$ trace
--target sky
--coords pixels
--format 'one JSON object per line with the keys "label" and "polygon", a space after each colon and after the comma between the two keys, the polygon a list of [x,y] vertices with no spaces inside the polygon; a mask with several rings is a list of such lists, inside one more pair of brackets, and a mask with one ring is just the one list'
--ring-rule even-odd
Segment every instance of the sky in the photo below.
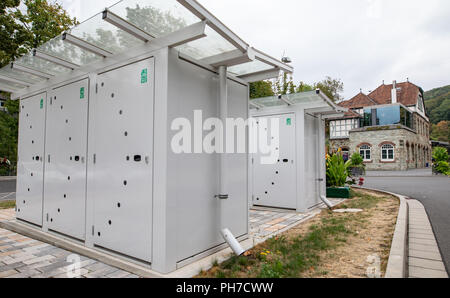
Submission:
{"label": "sky", "polygon": [[[296,83],[301,81],[311,84],[321,80],[328,76],[341,79],[344,84],[344,98],[349,99],[358,93],[361,89],[366,93],[378,87],[383,80],[387,83],[407,81],[407,79],[426,90],[450,84],[450,1],[444,0],[275,0],[199,0],[199,2],[250,45],[280,59],[284,55],[291,58],[295,70],[293,78]],[[116,0],[58,0],[71,15],[82,21],[118,1]],[[167,0],[142,0],[147,3]]]}

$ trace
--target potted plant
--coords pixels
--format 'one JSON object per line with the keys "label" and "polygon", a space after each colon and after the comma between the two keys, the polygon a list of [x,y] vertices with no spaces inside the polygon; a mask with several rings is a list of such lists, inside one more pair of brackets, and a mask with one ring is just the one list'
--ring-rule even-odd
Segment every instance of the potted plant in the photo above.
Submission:
{"label": "potted plant", "polygon": [[326,163],[327,167],[326,176],[327,174],[327,197],[334,198],[350,198],[350,188],[346,184],[350,173],[349,172],[352,161],[350,160],[345,163],[341,153],[341,149],[335,154],[331,155],[327,155],[327,159]]}
{"label": "potted plant", "polygon": [[359,153],[355,152],[351,157],[350,159],[351,161],[350,169],[350,173],[352,177],[359,177],[364,175],[365,173],[365,166],[363,160],[363,159]]}

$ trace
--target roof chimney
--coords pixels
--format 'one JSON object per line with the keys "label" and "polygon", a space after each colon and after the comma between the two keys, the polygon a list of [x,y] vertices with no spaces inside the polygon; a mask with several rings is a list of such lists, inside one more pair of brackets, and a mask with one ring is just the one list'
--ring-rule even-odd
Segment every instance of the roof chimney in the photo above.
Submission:
{"label": "roof chimney", "polygon": [[394,79],[393,84],[393,88],[391,94],[392,103],[394,104],[397,103],[397,83]]}
{"label": "roof chimney", "polygon": [[383,79],[382,84],[383,85],[385,85],[385,81]]}

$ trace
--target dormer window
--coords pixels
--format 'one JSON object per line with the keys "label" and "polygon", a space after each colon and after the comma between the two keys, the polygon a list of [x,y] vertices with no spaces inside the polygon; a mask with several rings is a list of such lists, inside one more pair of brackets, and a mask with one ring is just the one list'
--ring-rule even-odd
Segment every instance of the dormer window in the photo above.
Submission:
{"label": "dormer window", "polygon": [[418,109],[422,112],[424,112],[424,107],[423,100],[421,96],[419,96],[418,103]]}

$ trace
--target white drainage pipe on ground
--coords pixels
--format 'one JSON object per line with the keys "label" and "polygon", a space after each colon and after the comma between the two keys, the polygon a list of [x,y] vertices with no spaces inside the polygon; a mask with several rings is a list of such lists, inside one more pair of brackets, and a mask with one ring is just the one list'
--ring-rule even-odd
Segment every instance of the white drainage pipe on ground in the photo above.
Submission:
{"label": "white drainage pipe on ground", "polygon": [[224,239],[230,247],[234,253],[238,256],[244,255],[245,251],[237,240],[233,235],[229,229],[224,229],[221,231]]}
{"label": "white drainage pipe on ground", "polygon": [[324,196],[320,196],[321,199],[330,210],[333,206],[332,203]]}

